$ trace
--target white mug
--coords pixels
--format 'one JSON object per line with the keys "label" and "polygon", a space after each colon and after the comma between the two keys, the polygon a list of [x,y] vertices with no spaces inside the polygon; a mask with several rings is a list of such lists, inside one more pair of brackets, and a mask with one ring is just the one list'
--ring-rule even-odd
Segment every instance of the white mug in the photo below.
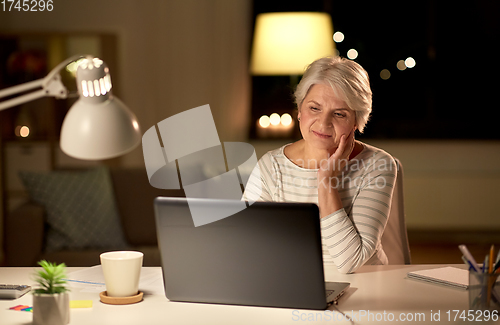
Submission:
{"label": "white mug", "polygon": [[112,297],[127,297],[137,295],[140,275],[143,259],[143,253],[134,251],[114,251],[100,254],[100,258],[106,286],[107,296]]}

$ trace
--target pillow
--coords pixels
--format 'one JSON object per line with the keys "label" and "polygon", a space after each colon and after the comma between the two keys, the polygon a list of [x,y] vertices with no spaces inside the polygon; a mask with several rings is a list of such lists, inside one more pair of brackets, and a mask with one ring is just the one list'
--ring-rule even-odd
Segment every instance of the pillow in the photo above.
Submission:
{"label": "pillow", "polygon": [[44,206],[47,214],[46,251],[55,251],[65,249],[105,248],[109,249],[127,247],[117,209],[109,171],[107,167],[99,167],[94,169],[83,171],[20,172],[20,177],[28,191],[31,198],[36,202]]}

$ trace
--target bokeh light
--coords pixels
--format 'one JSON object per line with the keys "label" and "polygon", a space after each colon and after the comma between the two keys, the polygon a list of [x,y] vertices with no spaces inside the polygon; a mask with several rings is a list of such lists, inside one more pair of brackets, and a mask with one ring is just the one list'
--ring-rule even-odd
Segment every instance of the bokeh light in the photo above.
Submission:
{"label": "bokeh light", "polygon": [[279,125],[281,121],[281,119],[279,115],[280,114],[274,113],[270,115],[270,123],[273,125]]}
{"label": "bokeh light", "polygon": [[412,57],[408,57],[405,61],[405,66],[409,68],[411,68],[415,67],[416,63],[416,62]]}
{"label": "bokeh light", "polygon": [[281,124],[285,126],[289,126],[292,122],[292,118],[290,114],[286,113],[281,116]]}
{"label": "bokeh light", "polygon": [[27,137],[29,136],[30,130],[28,126],[22,126],[19,131],[19,135],[22,137]]}
{"label": "bokeh light", "polygon": [[339,31],[335,32],[333,36],[333,40],[338,43],[342,42],[343,41],[345,37],[343,33]]}
{"label": "bokeh light", "polygon": [[404,60],[399,60],[397,63],[397,68],[402,71],[406,69],[407,67]]}
{"label": "bokeh light", "polygon": [[269,127],[270,123],[270,118],[266,115],[264,115],[260,117],[259,122],[260,126],[264,128],[265,128]]}
{"label": "bokeh light", "polygon": [[389,70],[387,69],[383,69],[380,73],[380,75],[381,79],[386,80],[388,80],[391,76],[391,74]]}
{"label": "bokeh light", "polygon": [[358,51],[354,49],[350,49],[347,53],[347,57],[352,60],[356,59],[358,56]]}

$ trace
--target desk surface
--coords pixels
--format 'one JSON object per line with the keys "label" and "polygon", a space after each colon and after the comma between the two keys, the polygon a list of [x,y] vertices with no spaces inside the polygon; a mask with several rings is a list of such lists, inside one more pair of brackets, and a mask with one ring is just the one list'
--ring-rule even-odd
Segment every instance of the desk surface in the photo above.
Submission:
{"label": "desk surface", "polygon": [[[339,300],[338,310],[331,306],[329,311],[298,310],[279,308],[268,308],[171,302],[162,294],[145,295],[143,302],[132,305],[120,306],[107,305],[100,302],[97,293],[82,292],[77,289],[70,293],[70,300],[93,300],[93,307],[88,309],[71,309],[71,324],[232,324],[298,324],[302,323],[325,324],[351,324],[340,311],[352,318],[356,324],[386,324],[395,321],[404,321],[417,324],[435,324],[439,314],[441,323],[463,323],[458,317],[454,322],[455,310],[463,311],[468,309],[468,291],[407,279],[406,274],[411,271],[441,267],[444,265],[391,265],[389,266],[363,266],[354,274],[339,274],[334,267],[325,266],[325,277],[327,281],[351,282],[351,286],[347,293]],[[18,305],[32,305],[32,294],[28,294],[16,300],[0,300],[0,324],[31,324],[32,313],[8,310],[8,308]],[[8,268],[0,268],[0,282],[12,284],[33,284],[30,278],[33,268]],[[147,268],[148,272],[161,274],[161,268]],[[69,268],[70,273],[81,268]],[[463,264],[454,266],[464,268]]]}

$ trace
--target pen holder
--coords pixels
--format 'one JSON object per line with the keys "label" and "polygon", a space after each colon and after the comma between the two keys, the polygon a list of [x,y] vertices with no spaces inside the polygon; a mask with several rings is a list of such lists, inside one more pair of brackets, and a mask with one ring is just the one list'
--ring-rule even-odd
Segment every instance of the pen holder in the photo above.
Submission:
{"label": "pen holder", "polygon": [[479,273],[471,270],[469,273],[469,310],[480,310],[484,311],[489,310],[489,311],[500,310],[500,283],[498,280],[500,274]]}

